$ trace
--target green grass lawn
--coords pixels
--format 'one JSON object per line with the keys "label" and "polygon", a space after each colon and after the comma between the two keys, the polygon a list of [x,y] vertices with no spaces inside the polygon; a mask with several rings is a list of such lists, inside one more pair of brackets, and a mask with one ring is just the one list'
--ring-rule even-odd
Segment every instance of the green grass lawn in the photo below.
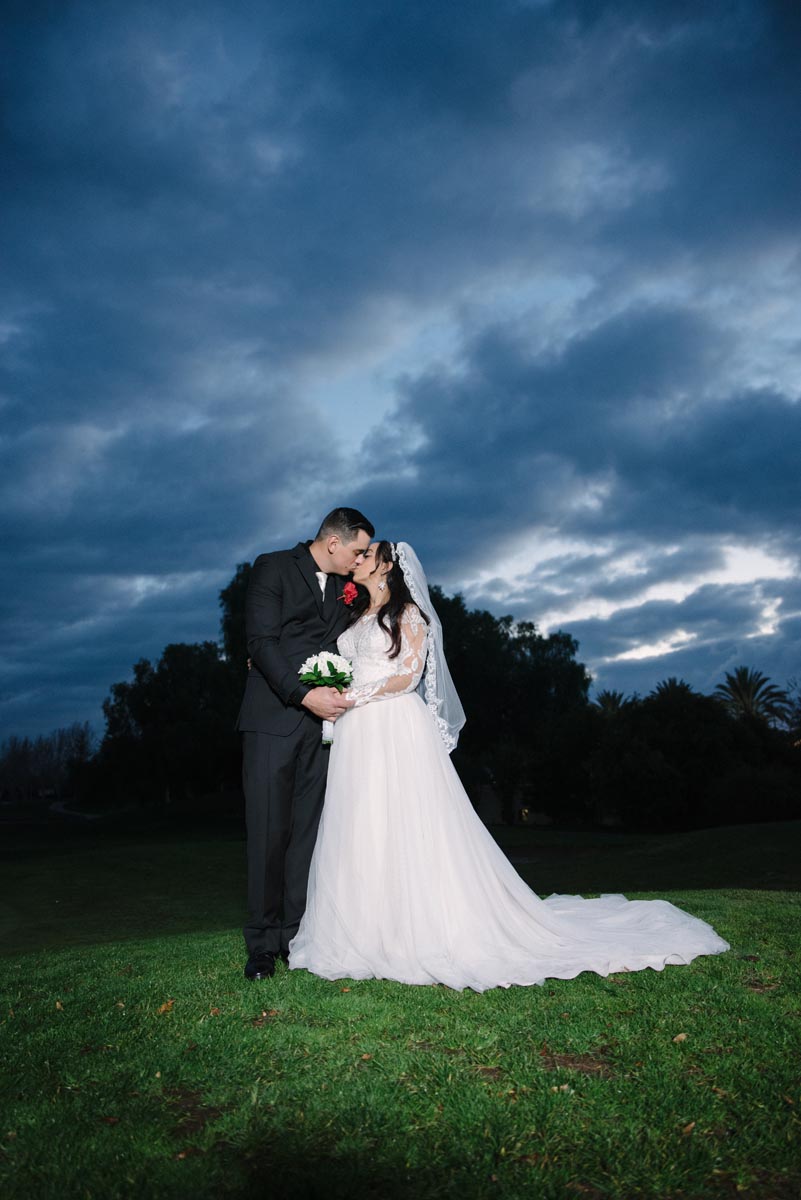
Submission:
{"label": "green grass lawn", "polygon": [[497,833],[537,892],[620,890],[643,897],[663,895],[709,921],[733,944],[730,953],[674,968],[474,994],[372,981],[330,983],[280,967],[273,981],[249,985],[242,977],[243,844],[227,836],[75,836],[46,844],[20,839],[3,850],[1,1045],[3,1078],[0,1191],[5,1198],[219,1197],[683,1197],[794,1198],[801,1189],[801,822],[655,837],[512,830]]}

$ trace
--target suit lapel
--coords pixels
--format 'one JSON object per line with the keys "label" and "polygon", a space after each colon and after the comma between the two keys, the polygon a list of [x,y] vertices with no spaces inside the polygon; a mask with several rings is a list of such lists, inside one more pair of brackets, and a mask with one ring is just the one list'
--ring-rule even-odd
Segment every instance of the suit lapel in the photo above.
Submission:
{"label": "suit lapel", "polygon": [[294,552],[298,568],[311,591],[320,616],[323,618],[324,600],[316,574],[316,566],[306,543],[299,543]]}
{"label": "suit lapel", "polygon": [[333,575],[329,577],[326,593],[325,615],[329,631],[337,627],[340,633],[347,623],[348,610],[342,598],[345,584],[350,581],[350,576],[344,577]]}

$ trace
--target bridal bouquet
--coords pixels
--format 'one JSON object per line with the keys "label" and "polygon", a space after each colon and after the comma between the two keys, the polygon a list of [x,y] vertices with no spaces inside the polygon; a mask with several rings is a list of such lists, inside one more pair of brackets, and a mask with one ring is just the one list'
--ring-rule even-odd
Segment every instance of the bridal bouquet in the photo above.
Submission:
{"label": "bridal bouquet", "polygon": [[[324,651],[317,655],[307,658],[300,667],[298,672],[301,682],[314,686],[327,686],[336,688],[340,693],[353,681],[352,662],[339,655]],[[330,745],[334,737],[334,722],[323,720],[322,743]]]}

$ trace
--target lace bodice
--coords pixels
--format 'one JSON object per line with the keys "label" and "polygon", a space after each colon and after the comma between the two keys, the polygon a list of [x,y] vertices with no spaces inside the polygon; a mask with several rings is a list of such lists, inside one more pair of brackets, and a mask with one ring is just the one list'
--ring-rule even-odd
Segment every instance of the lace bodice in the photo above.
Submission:
{"label": "lace bodice", "polygon": [[408,604],[401,619],[401,647],[397,658],[388,658],[392,638],[379,624],[375,614],[365,614],[338,638],[338,651],[352,662],[354,679],[348,693],[358,707],[371,701],[395,697],[412,691],[418,686],[425,666],[427,625],[416,605]]}

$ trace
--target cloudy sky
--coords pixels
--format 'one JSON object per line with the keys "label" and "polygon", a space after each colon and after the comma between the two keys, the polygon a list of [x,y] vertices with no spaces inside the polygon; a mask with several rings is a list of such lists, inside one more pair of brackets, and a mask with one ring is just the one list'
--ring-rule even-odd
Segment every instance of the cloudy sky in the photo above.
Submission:
{"label": "cloudy sky", "polygon": [[312,535],[321,514],[338,502],[361,506],[385,535],[413,542],[434,581],[475,605],[573,633],[599,687],[645,692],[670,674],[710,691],[728,669],[745,662],[782,684],[801,673],[801,10],[795,0],[284,0],[19,2],[5,4],[3,271],[0,277],[2,558],[0,733],[33,733],[87,718],[102,730],[101,700],[139,657],[156,657],[167,643],[217,637],[219,592],[241,561]]}

